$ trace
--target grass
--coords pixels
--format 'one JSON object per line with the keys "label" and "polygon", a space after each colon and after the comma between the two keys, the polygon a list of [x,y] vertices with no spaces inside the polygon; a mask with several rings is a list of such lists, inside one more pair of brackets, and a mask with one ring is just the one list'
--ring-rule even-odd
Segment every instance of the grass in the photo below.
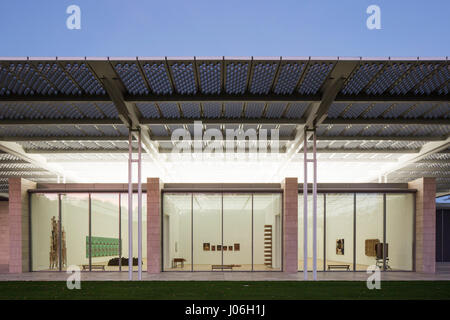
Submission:
{"label": "grass", "polygon": [[380,290],[368,290],[365,282],[341,281],[299,282],[288,282],[268,281],[264,282],[198,281],[146,281],[142,282],[108,281],[86,281],[81,283],[81,290],[68,290],[65,282],[37,282],[13,281],[11,282],[0,282],[0,300],[46,299],[55,300],[82,300],[86,299],[93,300],[125,299],[140,300],[147,299],[170,300],[265,300],[332,299],[348,299],[352,300],[371,299],[450,299],[450,281],[396,281],[382,282]]}

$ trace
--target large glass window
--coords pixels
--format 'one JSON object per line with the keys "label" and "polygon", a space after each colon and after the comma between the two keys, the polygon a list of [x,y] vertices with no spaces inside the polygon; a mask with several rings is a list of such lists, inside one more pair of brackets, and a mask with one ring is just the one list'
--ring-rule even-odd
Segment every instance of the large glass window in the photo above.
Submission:
{"label": "large glass window", "polygon": [[191,218],[192,194],[169,194],[163,197],[163,206],[164,210],[163,215],[163,269],[167,271],[192,271],[192,247]]}
{"label": "large glass window", "polygon": [[234,194],[202,193],[185,194],[165,193],[163,199],[163,267],[165,271],[272,271],[281,269],[282,246],[281,241],[282,206],[280,194],[252,194],[238,193]]}
{"label": "large glass window", "polygon": [[281,235],[282,229],[282,211],[281,194],[254,194],[253,199],[253,216],[254,220],[253,225],[253,261],[254,265],[253,269],[256,271],[274,271],[281,270],[282,264],[282,239]]}
{"label": "large glass window", "polygon": [[[233,270],[241,271],[246,270],[252,270],[252,194],[223,194],[223,242],[222,246],[223,262],[225,266],[232,266]],[[267,259],[272,255],[267,251]],[[270,241],[272,241],[272,233],[270,233]],[[265,237],[269,237],[268,232]]]}
{"label": "large glass window", "polygon": [[221,194],[193,194],[193,271],[211,271],[219,267],[223,264],[222,255],[222,198]]}
{"label": "large glass window", "polygon": [[88,245],[89,229],[89,194],[68,193],[61,196],[62,231],[62,269],[65,270],[68,266],[75,265],[82,269],[89,270],[89,249]]}
{"label": "large glass window", "polygon": [[[39,271],[65,270],[69,266],[74,265],[85,271],[128,271],[128,195],[116,193],[90,193],[67,193],[63,194],[53,193],[32,193],[31,199],[32,271]],[[133,217],[132,221],[133,233],[133,246],[134,270],[137,270],[138,242],[138,195],[133,194]],[[147,220],[145,194],[143,194],[142,209],[142,270],[146,272],[147,264]]]}
{"label": "large glass window", "polygon": [[39,271],[43,270],[48,271],[59,271],[59,213],[58,194],[43,194],[37,193],[31,195],[32,225],[32,269],[35,271]]}
{"label": "large glass window", "polygon": [[354,201],[354,194],[326,194],[326,201],[326,270],[353,270],[353,255]]}
{"label": "large glass window", "polygon": [[[317,237],[316,235],[317,243],[317,270],[323,270],[324,266],[324,194],[317,194]],[[303,194],[299,194],[298,203],[298,213],[299,211],[298,222],[298,270],[302,271],[304,268],[304,215]],[[308,194],[308,222],[307,233],[308,241],[307,239],[308,253],[308,270],[312,270],[313,266],[313,199],[312,194]]]}
{"label": "large glass window", "polygon": [[379,255],[377,258],[377,248],[382,245],[383,241],[383,194],[378,194],[372,193],[370,194],[356,194],[356,270],[367,270],[368,266],[377,264],[381,269],[383,265],[383,262]]}
{"label": "large glass window", "polygon": [[386,267],[393,270],[402,270],[411,271],[413,268],[412,260],[413,244],[414,207],[414,198],[413,194],[386,194],[386,242],[387,246],[386,254],[387,258]]}

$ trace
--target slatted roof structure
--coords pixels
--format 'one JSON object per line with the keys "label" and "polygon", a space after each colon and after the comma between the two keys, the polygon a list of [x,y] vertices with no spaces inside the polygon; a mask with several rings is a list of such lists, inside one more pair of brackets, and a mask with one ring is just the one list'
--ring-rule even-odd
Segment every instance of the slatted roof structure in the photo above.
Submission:
{"label": "slatted roof structure", "polygon": [[[33,168],[44,170],[34,172],[24,164],[37,154],[51,154],[62,160],[67,159],[116,161],[126,159],[128,150],[128,128],[141,127],[147,161],[158,161],[158,157],[172,150],[171,133],[181,127],[193,132],[193,121],[202,120],[204,130],[214,128],[224,131],[229,128],[280,129],[280,146],[288,162],[302,150],[303,127],[317,126],[319,159],[391,159],[399,163],[388,175],[388,181],[408,181],[420,176],[437,176],[438,190],[444,192],[449,190],[450,81],[450,65],[447,57],[426,58],[264,57],[144,57],[121,58],[19,57],[15,58],[0,58],[0,150],[13,157],[0,161],[2,191],[6,190],[5,179],[14,173],[39,181],[42,175],[51,180],[62,173],[47,171],[49,166],[39,167],[39,161],[32,160]],[[17,166],[11,165],[15,158]]]}

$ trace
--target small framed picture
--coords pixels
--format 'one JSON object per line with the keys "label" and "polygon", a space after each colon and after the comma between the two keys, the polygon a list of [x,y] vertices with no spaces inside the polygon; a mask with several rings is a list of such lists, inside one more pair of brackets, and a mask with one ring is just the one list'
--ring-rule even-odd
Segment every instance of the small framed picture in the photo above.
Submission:
{"label": "small framed picture", "polygon": [[224,245],[223,247],[223,251],[227,251],[227,246]]}
{"label": "small framed picture", "polygon": [[229,251],[233,251],[233,246],[229,246],[228,249]]}
{"label": "small framed picture", "polygon": [[240,244],[239,243],[235,243],[234,246],[234,251],[240,251]]}
{"label": "small framed picture", "polygon": [[221,251],[222,250],[222,246],[221,245],[217,245],[217,251]]}
{"label": "small framed picture", "polygon": [[203,251],[210,251],[210,243],[203,243]]}
{"label": "small framed picture", "polygon": [[214,245],[211,246],[211,251],[216,251],[216,246]]}

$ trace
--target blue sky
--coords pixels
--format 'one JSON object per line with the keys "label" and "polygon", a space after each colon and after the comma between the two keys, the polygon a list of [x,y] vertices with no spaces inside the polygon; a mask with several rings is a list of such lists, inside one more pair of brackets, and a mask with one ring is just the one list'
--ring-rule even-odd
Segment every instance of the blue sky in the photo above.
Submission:
{"label": "blue sky", "polygon": [[[450,52],[450,20],[448,16],[450,11],[450,0],[429,0],[425,1],[411,0],[280,0],[264,1],[229,0],[155,1],[131,0],[126,1],[110,0],[1,0],[0,5],[0,25],[1,31],[0,56],[228,56],[372,56],[447,56]],[[81,30],[70,30],[66,28],[66,9],[71,3],[81,7]],[[371,3],[381,7],[381,30],[370,30],[366,28],[367,8]]]}

